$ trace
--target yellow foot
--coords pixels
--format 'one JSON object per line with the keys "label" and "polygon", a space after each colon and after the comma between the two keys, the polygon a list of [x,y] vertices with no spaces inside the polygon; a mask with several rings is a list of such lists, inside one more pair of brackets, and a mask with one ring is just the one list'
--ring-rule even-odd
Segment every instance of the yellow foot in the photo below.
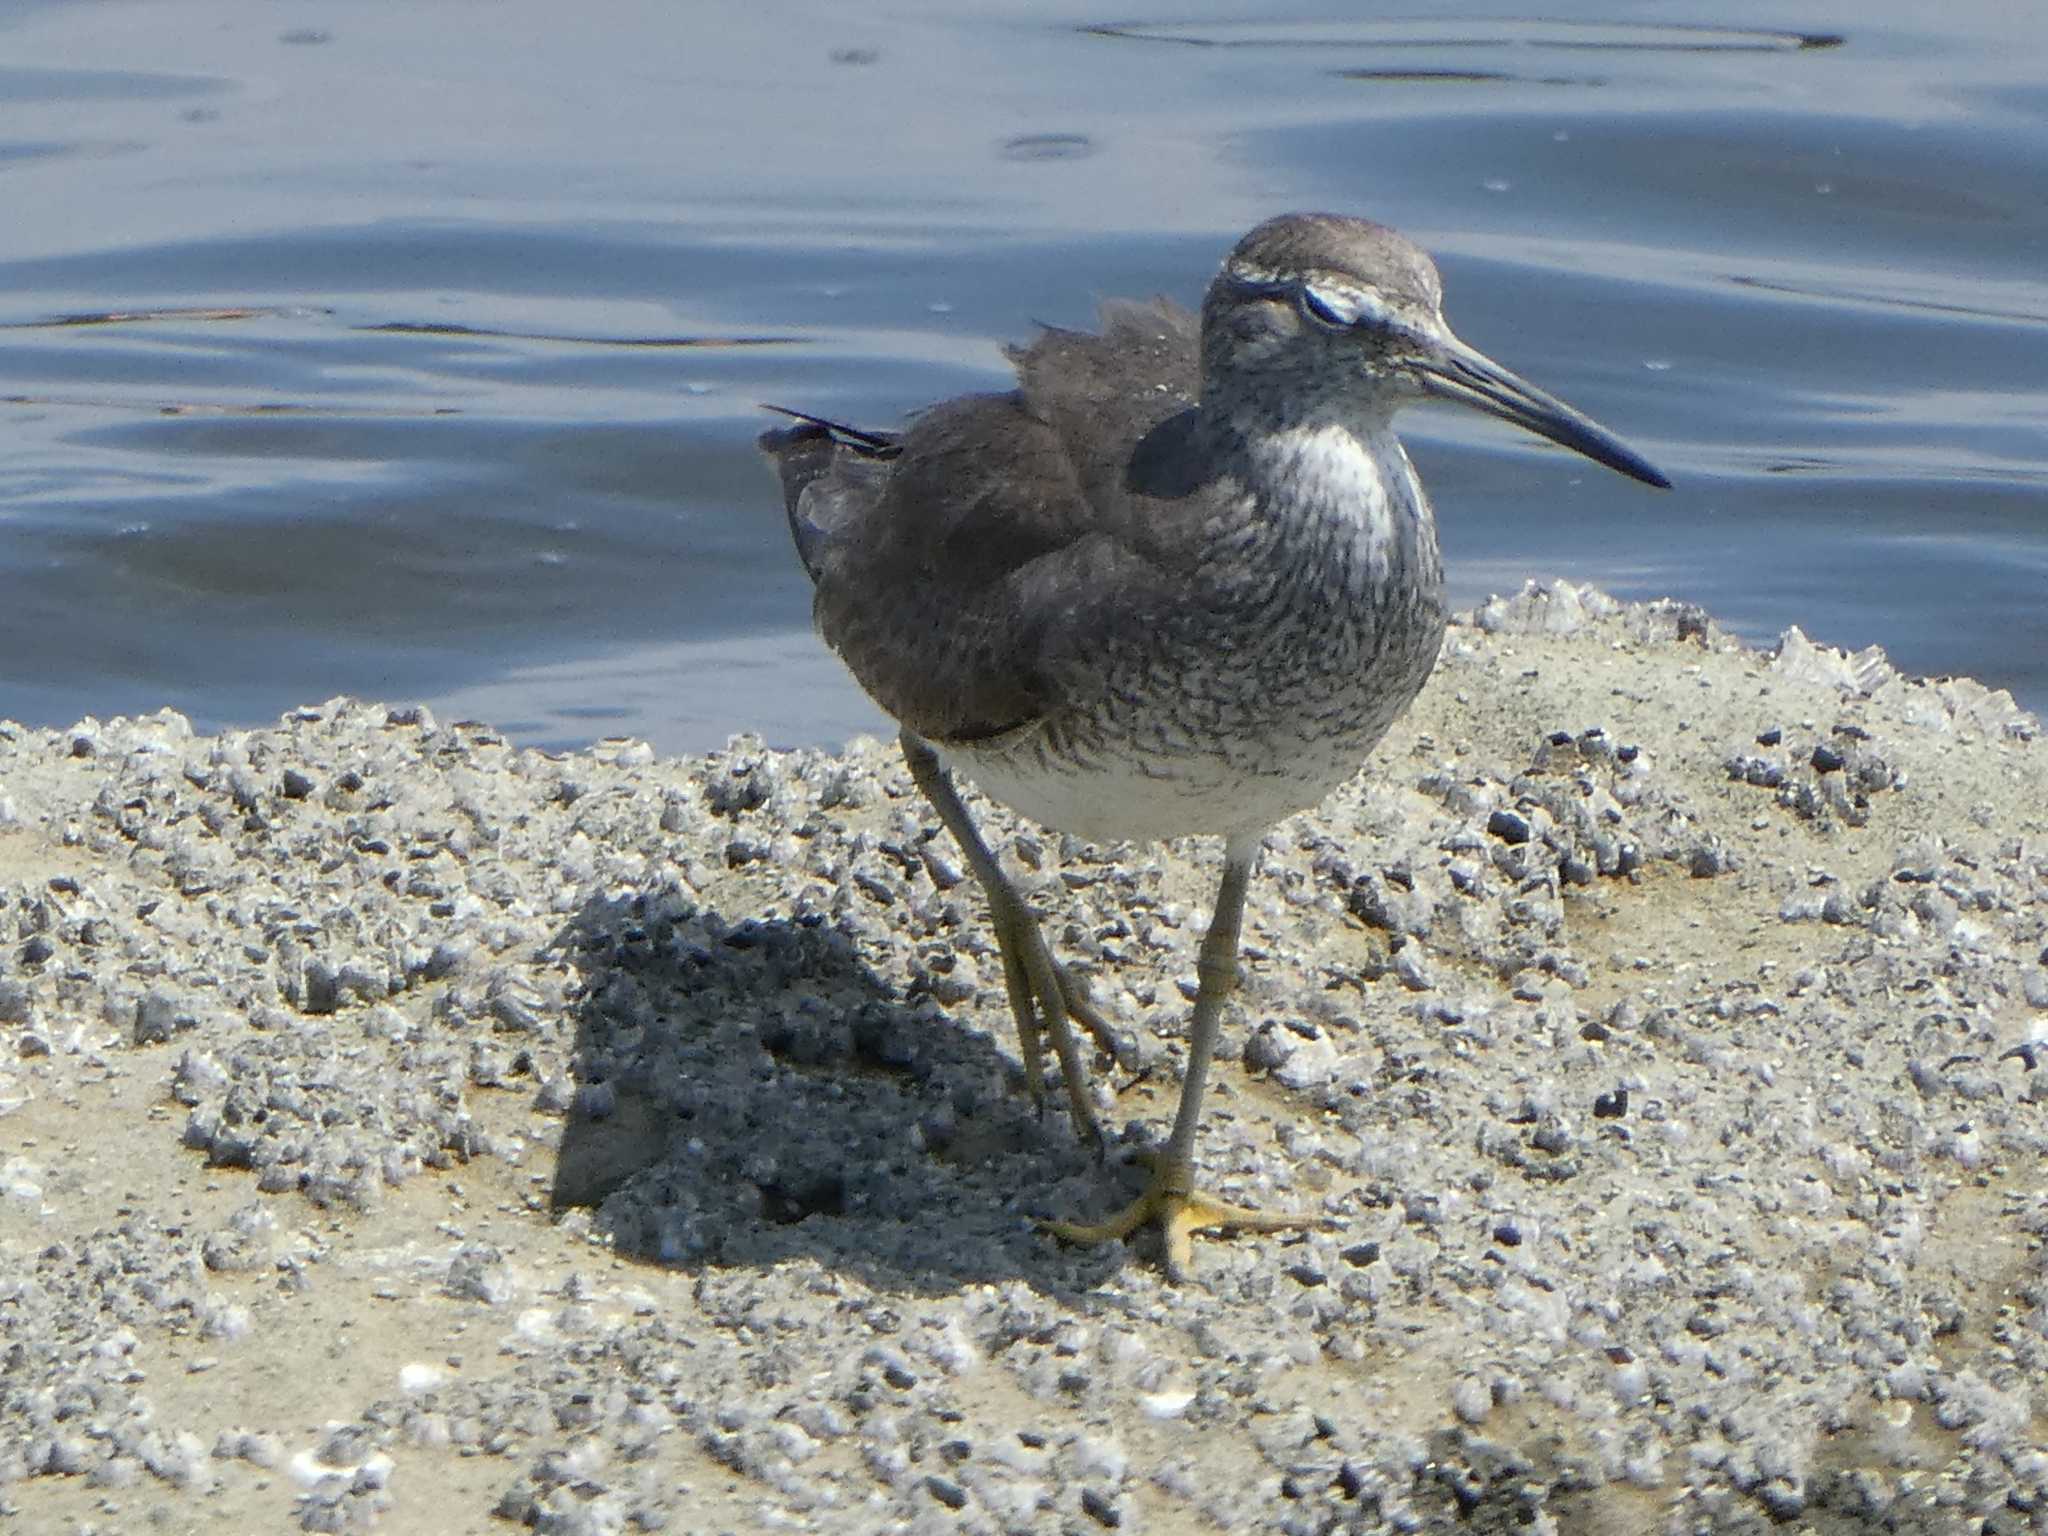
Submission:
{"label": "yellow foot", "polygon": [[1193,1188],[1193,1167],[1169,1165],[1162,1156],[1146,1156],[1154,1171],[1147,1187],[1135,1200],[1100,1224],[1044,1220],[1039,1227],[1064,1243],[1093,1244],[1124,1239],[1143,1226],[1158,1224],[1162,1234],[1167,1278],[1179,1283],[1192,1277],[1192,1237],[1197,1230],[1220,1229],[1263,1232],[1279,1231],[1316,1224],[1318,1217],[1293,1214],[1270,1214],[1227,1202]]}

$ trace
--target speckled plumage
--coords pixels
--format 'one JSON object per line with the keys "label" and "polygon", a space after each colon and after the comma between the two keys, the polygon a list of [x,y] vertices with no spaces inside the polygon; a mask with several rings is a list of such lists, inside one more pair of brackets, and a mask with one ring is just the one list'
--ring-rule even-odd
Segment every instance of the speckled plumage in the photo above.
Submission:
{"label": "speckled plumage", "polygon": [[1358,434],[1332,427],[1253,443],[1224,431],[1206,456],[1213,472],[1189,496],[1204,503],[1191,561],[1172,584],[1141,588],[1143,601],[1092,604],[1083,622],[1056,629],[1045,654],[1059,703],[1027,724],[988,740],[947,743],[947,756],[988,793],[1043,824],[1099,841],[1252,832],[1316,803],[1352,774],[1423,683],[1435,659],[1445,620],[1441,566],[1426,498],[1383,422]]}
{"label": "speckled plumage", "polygon": [[1427,500],[1392,431],[1389,405],[1345,393],[1274,420],[1229,389],[1200,389],[1197,319],[1173,304],[1110,302],[1099,335],[1052,329],[1014,355],[1018,389],[952,401],[918,417],[900,437],[859,443],[812,424],[764,440],[782,462],[792,521],[805,530],[819,629],[875,700],[998,799],[1053,828],[1103,841],[1251,831],[1313,804],[1350,775],[1426,679],[1444,627],[1441,566]]}
{"label": "speckled plumage", "polygon": [[1286,815],[1311,807],[1352,774],[1428,678],[1446,623],[1441,563],[1430,505],[1392,426],[1398,407],[1430,395],[1477,406],[1655,485],[1662,476],[1599,427],[1459,342],[1442,319],[1440,280],[1427,255],[1395,232],[1362,220],[1306,213],[1272,220],[1244,236],[1208,289],[1199,319],[1168,302],[1105,304],[1099,335],[1052,328],[1012,356],[1016,388],[939,404],[893,436],[805,418],[760,440],[780,471],[792,533],[814,583],[817,626],[872,698],[900,722],[909,766],[986,887],[1035,1093],[1040,1031],[1058,1047],[1077,1123],[1094,1132],[1071,1021],[1112,1038],[1075,981],[1049,955],[1034,919],[977,832],[944,766],[958,767],[989,795],[1048,827],[1101,841],[1215,834],[1227,840],[1217,910],[1205,936],[1182,1107],[1148,1193],[1110,1224],[1052,1227],[1069,1240],[1102,1240],[1156,1219],[1166,1229],[1169,1270],[1186,1268],[1188,1232],[1200,1225],[1272,1226],[1272,1221],[1195,1191],[1191,1146],[1222,1001],[1233,983],[1243,898],[1260,833]]}

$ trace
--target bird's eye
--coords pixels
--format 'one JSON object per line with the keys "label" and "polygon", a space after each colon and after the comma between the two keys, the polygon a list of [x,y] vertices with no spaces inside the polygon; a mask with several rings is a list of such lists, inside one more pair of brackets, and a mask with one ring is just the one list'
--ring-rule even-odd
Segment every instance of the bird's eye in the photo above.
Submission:
{"label": "bird's eye", "polygon": [[1304,285],[1300,290],[1300,304],[1303,312],[1311,321],[1324,328],[1334,330],[1349,330],[1359,321],[1361,308],[1360,297],[1353,293]]}

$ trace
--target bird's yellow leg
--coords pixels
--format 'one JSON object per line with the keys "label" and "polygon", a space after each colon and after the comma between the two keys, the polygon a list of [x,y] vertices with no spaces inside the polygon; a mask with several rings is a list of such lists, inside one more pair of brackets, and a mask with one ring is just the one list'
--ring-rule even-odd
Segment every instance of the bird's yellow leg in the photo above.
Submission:
{"label": "bird's yellow leg", "polygon": [[998,948],[1003,962],[1006,990],[1017,1028],[1019,1048],[1023,1059],[1025,1083],[1035,1109],[1042,1114],[1045,1106],[1045,1085],[1046,1073],[1040,1027],[1029,980],[1021,959],[997,928]]}
{"label": "bird's yellow leg", "polygon": [[1145,1191],[1123,1209],[1101,1223],[1043,1222],[1041,1228],[1059,1239],[1074,1243],[1096,1243],[1122,1239],[1144,1226],[1158,1224],[1164,1240],[1165,1269],[1176,1282],[1192,1273],[1192,1233],[1207,1229],[1274,1231],[1313,1223],[1315,1217],[1264,1213],[1218,1199],[1196,1189],[1192,1151],[1224,1003],[1236,984],[1238,952],[1246,890],[1258,845],[1257,838],[1234,838],[1228,844],[1216,908],[1198,955],[1198,988],[1191,1022],[1189,1060],[1173,1131],[1164,1150],[1145,1156],[1153,1172]]}
{"label": "bird's yellow leg", "polygon": [[1125,1063],[1128,1052],[1119,1034],[1089,1000],[1079,981],[1052,957],[1036,919],[982,839],[943,764],[930,744],[906,730],[900,741],[913,778],[955,840],[983,888],[1004,967],[1006,990],[1018,1032],[1028,1091],[1041,1111],[1045,1101],[1045,1064],[1041,1036],[1049,1038],[1059,1060],[1077,1136],[1099,1151],[1105,1143],[1089,1095],[1089,1078],[1075,1024],[1083,1025],[1112,1057]]}
{"label": "bird's yellow leg", "polygon": [[[1099,1153],[1105,1141],[1090,1098],[1088,1074],[1065,1002],[1066,982],[1044,943],[1036,919],[997,868],[992,883],[984,882],[990,899],[991,919],[1003,957],[1010,998],[1035,1102],[1043,1107],[1043,1053],[1033,1036],[1040,1028],[1051,1040],[1059,1060],[1077,1135]],[[1023,995],[1015,978],[1020,972],[1023,979]]]}

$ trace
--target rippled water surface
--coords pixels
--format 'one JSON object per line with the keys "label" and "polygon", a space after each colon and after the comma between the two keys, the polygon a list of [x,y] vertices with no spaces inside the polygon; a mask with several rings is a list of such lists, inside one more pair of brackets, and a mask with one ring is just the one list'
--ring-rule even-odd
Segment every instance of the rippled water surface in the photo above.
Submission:
{"label": "rippled water surface", "polygon": [[1293,206],[1361,211],[1407,230],[1439,255],[1460,333],[1617,428],[1678,481],[1662,497],[1477,417],[1412,412],[1405,430],[1436,499],[1459,601],[1549,574],[1697,601],[1757,640],[1794,623],[1837,645],[1882,644],[1909,671],[1973,673],[2048,707],[2048,23],[2010,4],[1556,8],[1538,21],[1472,6],[1428,19],[1261,20],[1253,7],[898,7],[867,20],[838,5],[615,5],[591,14],[530,1],[382,6],[152,3],[12,7],[0,26],[0,715],[45,724],[174,704],[204,725],[251,722],[338,692],[427,701],[550,745],[627,732],[682,750],[753,728],[780,742],[833,741],[880,721],[808,630],[807,592],[752,442],[768,399],[886,426],[905,408],[1002,379],[998,344],[1040,321],[1083,324],[1100,294],[1166,292],[1191,301],[1242,228]]}

